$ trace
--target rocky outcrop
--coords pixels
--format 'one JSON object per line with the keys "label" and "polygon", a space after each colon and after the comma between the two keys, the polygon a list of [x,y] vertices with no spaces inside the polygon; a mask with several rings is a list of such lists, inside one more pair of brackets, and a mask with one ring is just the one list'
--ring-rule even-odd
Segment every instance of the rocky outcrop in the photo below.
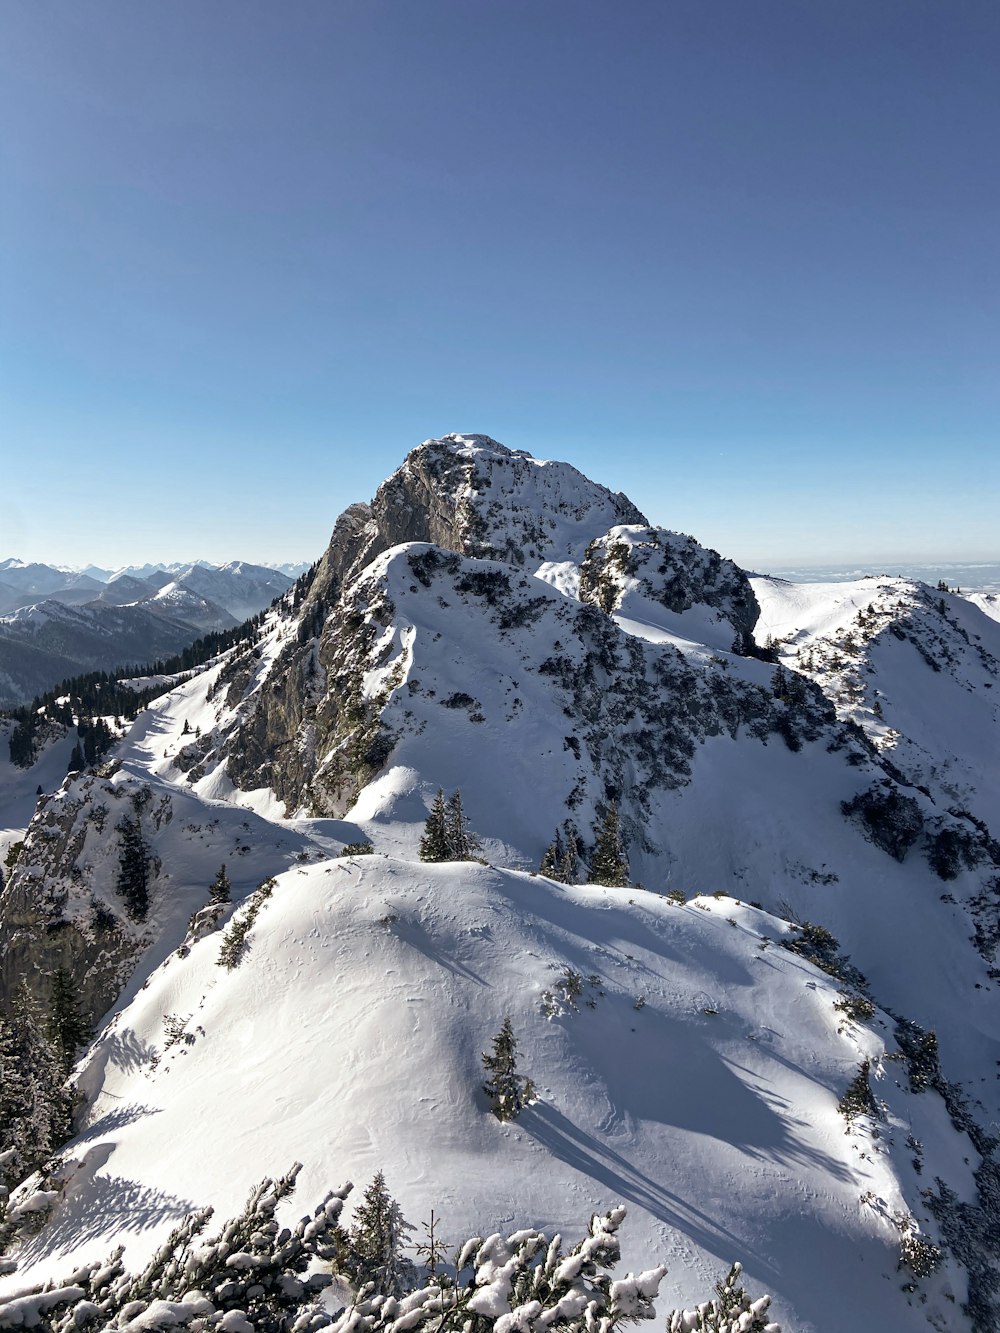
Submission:
{"label": "rocky outcrop", "polygon": [[[289,688],[289,671],[268,686],[238,735],[244,758],[255,762],[253,785],[270,785],[290,806],[325,815],[342,815],[383,765],[406,762],[424,733],[437,738],[461,716],[474,725],[489,722],[476,742],[479,767],[506,772],[511,740],[503,725],[517,722],[526,736],[539,737],[558,719],[559,735],[550,760],[539,761],[539,782],[544,789],[561,789],[568,809],[593,808],[612,794],[626,802],[639,828],[651,794],[687,783],[695,750],[709,735],[746,733],[762,741],[776,734],[793,748],[820,735],[834,718],[820,691],[804,687],[793,704],[732,675],[723,660],[708,668],[692,666],[672,645],[646,643],[624,632],[599,607],[574,600],[502,562],[471,559],[435,546],[414,544],[385,553],[348,586],[314,646],[297,645],[296,684]],[[517,664],[517,687],[498,688],[496,664],[513,658]],[[291,724],[295,733],[269,752],[268,735]],[[324,687],[309,695],[308,661]]]}
{"label": "rocky outcrop", "polygon": [[130,920],[114,888],[118,864],[118,825],[125,814],[139,820],[150,846],[150,875],[154,880],[158,869],[155,853],[155,831],[172,817],[169,796],[154,802],[148,787],[138,783],[115,783],[93,775],[68,778],[59,791],[40,800],[13,873],[0,896],[0,1004],[8,1007],[22,979],[28,979],[32,991],[44,1001],[48,999],[55,970],[65,968],[73,977],[79,1004],[91,1022],[105,1012],[121,991],[148,940],[144,924]]}
{"label": "rocky outcrop", "polygon": [[746,574],[733,562],[702,546],[691,536],[646,526],[617,526],[591,544],[580,570],[580,596],[610,614],[620,611],[629,615],[629,605],[640,599],[680,615],[699,604],[712,608],[732,626],[735,634],[750,642],[761,611]]}

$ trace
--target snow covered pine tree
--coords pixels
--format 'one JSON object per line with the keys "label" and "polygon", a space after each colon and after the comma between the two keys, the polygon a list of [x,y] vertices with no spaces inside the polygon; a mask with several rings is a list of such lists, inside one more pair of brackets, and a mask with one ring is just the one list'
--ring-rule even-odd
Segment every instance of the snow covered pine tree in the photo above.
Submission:
{"label": "snow covered pine tree", "polygon": [[609,802],[601,828],[596,838],[589,879],[590,883],[611,887],[627,887],[630,881],[628,860],[624,849],[617,806],[615,802]]}
{"label": "snow covered pine tree", "polygon": [[379,1171],[367,1188],[348,1234],[344,1266],[359,1290],[371,1283],[378,1295],[397,1297],[411,1288],[415,1279],[414,1264],[402,1254],[407,1232],[414,1229],[405,1219],[397,1202],[388,1191],[383,1172]]}
{"label": "snow covered pine tree", "polygon": [[515,1119],[522,1109],[535,1098],[535,1089],[531,1079],[516,1072],[516,1040],[509,1015],[505,1017],[499,1031],[493,1039],[493,1054],[482,1053],[482,1062],[489,1077],[483,1087],[484,1092],[490,1097],[492,1109],[498,1120],[506,1121]]}

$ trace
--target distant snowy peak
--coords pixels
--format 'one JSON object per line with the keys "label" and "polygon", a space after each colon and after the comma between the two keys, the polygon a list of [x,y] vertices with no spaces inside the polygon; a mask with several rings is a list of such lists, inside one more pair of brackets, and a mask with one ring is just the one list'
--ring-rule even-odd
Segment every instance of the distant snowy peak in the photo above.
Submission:
{"label": "distant snowy peak", "polygon": [[254,615],[287,590],[292,583],[288,577],[273,570],[239,561],[216,567],[192,566],[177,573],[175,584],[167,587],[181,587],[220,608],[239,623]]}
{"label": "distant snowy peak", "polygon": [[[735,563],[702,546],[691,536],[648,526],[618,525],[591,544],[580,570],[580,598],[600,606],[601,610],[684,634],[684,616],[694,608],[712,608],[715,620],[725,625],[721,643],[717,633],[715,646],[731,648],[736,637],[741,645],[751,638],[761,610],[747,576]],[[691,635],[707,643],[711,629],[701,616]]]}
{"label": "distant snowy peak", "polygon": [[201,595],[185,581],[175,580],[163,586],[145,603],[151,610],[164,613],[184,622],[197,629],[212,630],[231,628],[245,620],[246,616],[235,617],[216,603]]}
{"label": "distant snowy peak", "polygon": [[14,560],[8,560],[0,564],[4,584],[22,594],[46,596],[59,590],[72,588],[98,593],[102,586],[99,581],[83,573],[67,571],[42,563],[26,563]]}
{"label": "distant snowy peak", "polygon": [[993,620],[1000,621],[1000,594],[994,593],[974,593],[966,595],[968,601],[979,608],[982,612]]}

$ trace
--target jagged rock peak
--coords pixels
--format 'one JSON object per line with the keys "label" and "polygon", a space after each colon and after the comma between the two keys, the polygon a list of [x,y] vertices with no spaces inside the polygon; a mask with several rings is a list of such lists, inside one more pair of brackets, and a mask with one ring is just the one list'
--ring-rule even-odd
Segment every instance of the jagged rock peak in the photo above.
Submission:
{"label": "jagged rock peak", "polygon": [[333,606],[343,586],[380,555],[397,545],[421,541],[476,558],[496,559],[535,572],[541,564],[580,563],[590,543],[616,525],[647,525],[647,520],[628,498],[592,481],[568,463],[539,460],[524,450],[513,450],[484,434],[453,434],[426,440],[411,451],[397,470],[379,488],[371,504],[353,503],[338,519],[309,594],[305,615]]}
{"label": "jagged rock peak", "polygon": [[497,559],[529,567],[544,561],[580,560],[591,540],[618,524],[646,524],[647,520],[627,497],[592,481],[567,463],[537,460],[524,450],[512,450],[485,435],[453,434],[425,441],[409,453],[400,468],[380,487],[371,506],[382,549],[408,541],[427,541],[472,557]]}

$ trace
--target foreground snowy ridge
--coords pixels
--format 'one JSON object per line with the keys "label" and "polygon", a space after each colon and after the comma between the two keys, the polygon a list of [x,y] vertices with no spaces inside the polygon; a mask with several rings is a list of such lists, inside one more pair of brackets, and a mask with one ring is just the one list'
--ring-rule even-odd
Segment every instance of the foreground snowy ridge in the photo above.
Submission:
{"label": "foreground snowy ridge", "polygon": [[[60,1155],[52,1221],[20,1245],[12,1286],[65,1275],[124,1241],[133,1272],[193,1206],[235,1214],[252,1183],[299,1160],[306,1203],[346,1177],[365,1182],[381,1169],[411,1222],[437,1212],[450,1238],[520,1229],[575,1235],[588,1215],[625,1204],[624,1259],[634,1271],[665,1264],[660,1311],[701,1301],[735,1258],[787,1331],[993,1328],[996,1260],[990,1248],[998,1023],[995,954],[1000,932],[996,703],[1000,626],[964,599],[897,579],[809,587],[754,578],[689,538],[649,526],[632,504],[562,464],[542,464],[479,435],[423,444],[373,499],[341,516],[324,559],[245,642],[158,700],[136,721],[106,776],[80,775],[40,802],[0,907],[0,962],[8,995],[26,970],[45,978],[71,962],[92,1012],[108,1021],[79,1067],[79,1135]],[[631,877],[649,889],[560,883],[532,873],[557,830],[577,842],[583,879],[598,829],[613,805],[626,835]],[[507,1015],[539,1098],[506,1126],[491,1116],[480,1057]],[[420,864],[417,847],[436,791],[460,792],[487,863]],[[132,921],[117,886],[124,815],[139,821],[151,860],[148,915]],[[219,967],[220,946],[256,902],[236,968]],[[235,903],[219,911],[205,906],[220,863],[227,865]],[[58,769],[56,741],[21,783]],[[374,854],[339,854],[370,840]]]}

